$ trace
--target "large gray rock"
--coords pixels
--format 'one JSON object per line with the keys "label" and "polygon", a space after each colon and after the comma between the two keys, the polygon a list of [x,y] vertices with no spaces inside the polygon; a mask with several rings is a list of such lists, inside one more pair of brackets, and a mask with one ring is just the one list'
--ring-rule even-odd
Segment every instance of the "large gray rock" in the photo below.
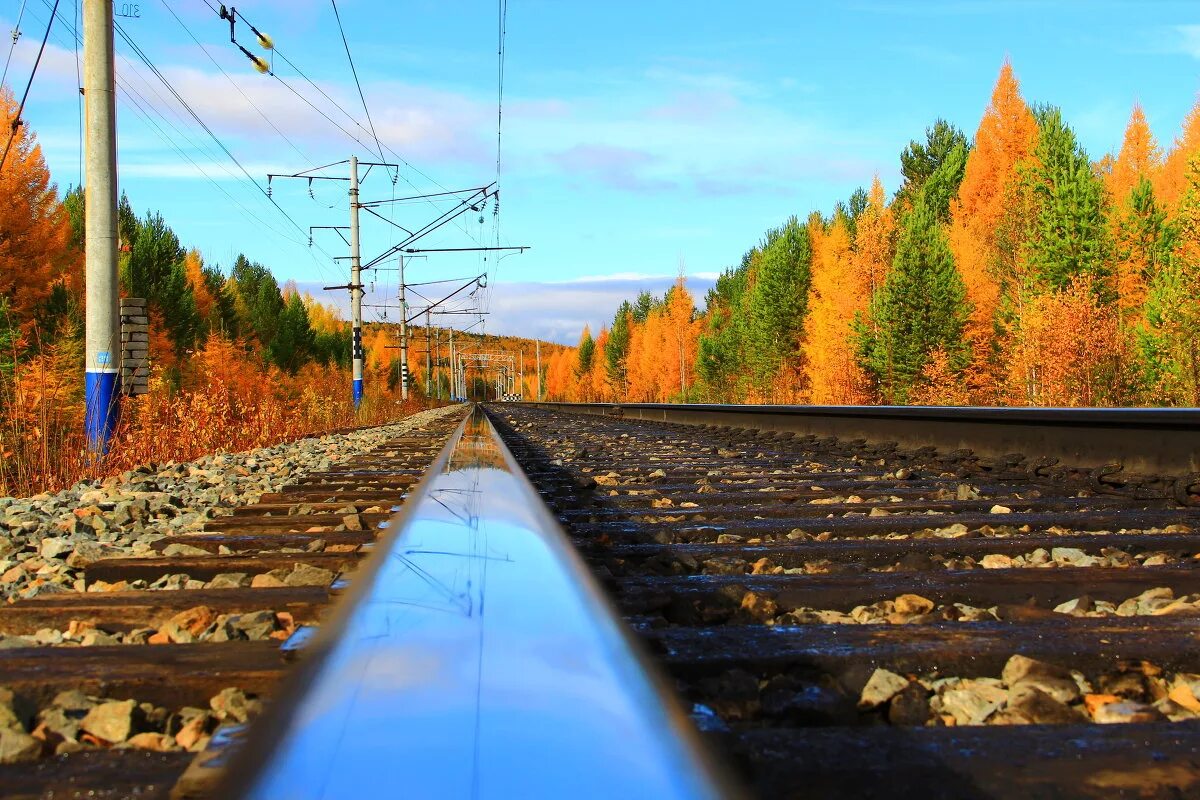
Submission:
{"label": "large gray rock", "polygon": [[34,760],[39,757],[43,743],[24,732],[0,728],[0,764],[11,764]]}
{"label": "large gray rock", "polygon": [[80,724],[82,729],[96,737],[111,743],[123,742],[136,732],[141,716],[141,710],[133,699],[122,701],[111,701],[99,704],[89,711]]}
{"label": "large gray rock", "polygon": [[858,705],[859,709],[873,709],[889,701],[895,695],[907,686],[909,681],[902,676],[878,667],[869,678],[860,695]]}

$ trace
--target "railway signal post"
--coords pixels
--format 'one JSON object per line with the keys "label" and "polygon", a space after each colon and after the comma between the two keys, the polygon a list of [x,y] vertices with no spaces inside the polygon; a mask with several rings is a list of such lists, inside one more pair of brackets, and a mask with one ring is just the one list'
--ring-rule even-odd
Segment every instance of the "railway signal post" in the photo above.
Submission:
{"label": "railway signal post", "polygon": [[352,329],[352,391],[353,401],[356,408],[361,404],[363,389],[363,368],[365,355],[362,343],[362,295],[359,225],[359,194],[358,161],[356,156],[350,156],[350,180],[349,193],[350,215],[350,242],[351,278],[350,282]]}
{"label": "railway signal post", "polygon": [[83,4],[85,125],[85,159],[86,181],[85,206],[85,428],[89,449],[94,453],[104,453],[118,417],[119,325],[119,284],[117,266],[117,201],[115,91],[112,0],[86,0]]}

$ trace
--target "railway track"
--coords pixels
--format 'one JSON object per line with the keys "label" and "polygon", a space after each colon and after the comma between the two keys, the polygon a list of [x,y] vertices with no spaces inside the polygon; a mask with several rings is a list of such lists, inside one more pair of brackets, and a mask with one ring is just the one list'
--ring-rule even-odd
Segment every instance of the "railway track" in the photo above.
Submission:
{"label": "railway track", "polygon": [[[150,558],[100,558],[82,569],[85,592],[48,594],[0,606],[0,633],[84,645],[0,648],[0,712],[22,716],[38,752],[21,763],[0,764],[0,797],[353,797],[400,791],[412,797],[515,796],[1066,798],[1200,796],[1200,510],[1194,507],[1190,422],[1168,415],[1032,419],[979,433],[951,411],[944,426],[867,419],[797,420],[795,410],[500,406],[452,411],[348,464],[308,475],[196,530],[159,539]],[[30,739],[9,737],[0,723],[0,756]],[[1107,464],[1114,459],[1138,466],[1134,475]]]}
{"label": "railway track", "polygon": [[1200,797],[1200,606],[1200,512],[1177,502],[1178,481],[1148,476],[1118,480],[1114,468],[1071,470],[1019,455],[986,457],[964,450],[949,453],[759,429],[676,424],[669,410],[646,411],[668,421],[621,419],[621,409],[593,407],[594,414],[501,405],[493,409],[502,435],[632,625],[657,656],[717,752],[725,753],[758,797]]}
{"label": "railway track", "polygon": [[258,502],[208,520],[203,531],[168,536],[154,541],[151,558],[100,558],[82,569],[85,592],[46,594],[0,606],[0,635],[40,635],[46,646],[0,648],[0,717],[13,710],[33,736],[19,737],[0,731],[0,753],[15,763],[0,764],[0,797],[48,798],[209,797],[219,770],[204,767],[205,750],[217,750],[223,739],[258,712],[291,667],[314,629],[342,590],[343,576],[352,572],[462,420],[457,411],[396,437],[353,461],[305,475],[280,492],[262,495]]}

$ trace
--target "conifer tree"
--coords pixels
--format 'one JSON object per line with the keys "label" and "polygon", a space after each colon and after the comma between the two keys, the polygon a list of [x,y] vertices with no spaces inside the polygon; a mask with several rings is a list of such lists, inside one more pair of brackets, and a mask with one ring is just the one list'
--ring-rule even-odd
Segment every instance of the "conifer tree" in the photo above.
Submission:
{"label": "conifer tree", "polygon": [[1140,104],[1135,104],[1126,127],[1122,145],[1105,178],[1106,189],[1113,204],[1118,206],[1126,202],[1130,194],[1143,178],[1155,182],[1162,167],[1163,155],[1154,138]]}
{"label": "conifer tree", "polygon": [[12,143],[0,177],[0,295],[8,299],[10,312],[17,327],[29,332],[36,312],[49,299],[55,285],[72,278],[78,258],[79,250],[71,250],[71,222],[58,197],[36,137],[27,125],[15,123],[17,103],[8,88],[1,88],[0,96],[0,130],[11,131]]}
{"label": "conifer tree", "polygon": [[1150,391],[1149,400],[1157,404],[1198,406],[1200,402],[1200,306],[1196,304],[1195,287],[1200,284],[1200,152],[1187,163],[1187,187],[1180,202],[1172,235],[1177,237],[1173,251],[1152,278],[1143,312],[1144,324],[1138,335],[1141,368],[1144,380]]}
{"label": "conifer tree", "polygon": [[633,309],[629,301],[624,301],[618,309],[608,335],[603,351],[607,375],[615,390],[623,397],[627,390],[627,364],[633,320]]}
{"label": "conifer tree", "polygon": [[1021,96],[1019,84],[1010,65],[1006,60],[995,85],[990,102],[978,127],[957,195],[951,207],[950,245],[972,308],[965,335],[973,353],[967,378],[969,390],[978,402],[992,403],[997,401],[996,337],[995,316],[1000,303],[1000,285],[994,272],[998,258],[997,231],[1011,200],[1011,186],[1017,178],[1017,165],[1032,153],[1038,138],[1037,121]]}
{"label": "conifer tree", "polygon": [[1172,213],[1188,188],[1188,161],[1200,151],[1200,99],[1199,97],[1184,119],[1182,129],[1165,158],[1164,164],[1158,174],[1155,189],[1156,194],[1167,210]]}
{"label": "conifer tree", "polygon": [[1123,322],[1145,303],[1147,288],[1157,273],[1167,261],[1175,245],[1175,230],[1155,197],[1151,181],[1143,175],[1131,191],[1126,201],[1113,211],[1114,227],[1113,253],[1114,291]]}
{"label": "conifer tree", "polygon": [[1063,120],[1059,109],[1048,109],[1041,120],[1038,144],[1033,155],[1032,165],[1026,174],[1031,182],[1036,211],[1031,239],[1028,244],[1030,265],[1039,278],[1052,289],[1064,289],[1075,277],[1086,274],[1099,278],[1107,271],[1106,257],[1108,244],[1104,215],[1104,194],[1102,184],[1093,171],[1090,162],[1071,129]]}
{"label": "conifer tree", "polygon": [[871,376],[885,402],[892,404],[907,402],[933,352],[940,349],[954,371],[961,371],[970,357],[963,341],[964,326],[970,311],[962,279],[956,269],[947,238],[938,221],[936,212],[926,203],[922,194],[914,208],[905,218],[900,235],[894,264],[883,286],[871,303],[869,325],[860,317],[856,324],[856,337],[860,363]]}
{"label": "conifer tree", "polygon": [[201,330],[200,319],[184,261],[184,251],[176,235],[158,213],[148,213],[145,219],[138,222],[132,237],[133,243],[124,265],[123,282],[131,295],[146,298],[149,305],[159,311],[177,356],[194,347]]}
{"label": "conifer tree", "polygon": [[310,325],[307,309],[299,293],[292,290],[279,318],[276,332],[267,349],[268,357],[273,364],[293,375],[311,359],[315,348],[315,335]]}
{"label": "conifer tree", "polygon": [[577,377],[582,378],[590,373],[595,355],[596,345],[589,328],[585,326],[577,349],[578,361],[576,372]]}
{"label": "conifer tree", "polygon": [[774,395],[777,388],[773,383],[794,361],[806,311],[811,269],[811,251],[807,227],[792,216],[781,228],[769,232],[763,244],[747,300],[749,312],[746,329],[745,351],[747,364],[757,389],[765,395]]}
{"label": "conifer tree", "polygon": [[[959,150],[964,161],[969,148],[965,135],[956,127],[941,118],[926,130],[925,143],[913,139],[901,154],[901,173],[903,181],[893,202],[901,213],[911,209],[926,182],[952,154]],[[957,189],[957,182],[951,191],[951,196]],[[961,182],[961,169],[958,173]]]}

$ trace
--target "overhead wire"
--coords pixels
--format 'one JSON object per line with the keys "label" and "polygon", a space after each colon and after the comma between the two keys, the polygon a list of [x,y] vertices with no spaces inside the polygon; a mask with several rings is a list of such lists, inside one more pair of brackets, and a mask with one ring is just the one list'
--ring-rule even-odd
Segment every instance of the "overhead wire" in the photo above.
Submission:
{"label": "overhead wire", "polygon": [[15,116],[11,124],[10,134],[2,155],[0,155],[0,169],[2,169],[14,140],[16,136],[17,129],[22,125],[21,116],[48,39],[53,25],[54,16],[60,0],[54,0],[54,7],[49,20],[36,58]]}
{"label": "overhead wire", "polygon": [[307,236],[307,231],[298,224],[250,174],[239,160],[212,130],[155,65],[119,23],[114,20],[114,29],[147,67],[229,159],[233,162],[246,178],[292,226],[296,228],[303,236]]}
{"label": "overhead wire", "polygon": [[[127,69],[121,70],[116,80],[119,96],[123,96],[127,107],[151,127],[158,137],[173,150],[228,199],[232,204],[265,229],[282,239],[304,248],[318,270],[324,277],[330,277],[327,269],[312,253],[308,241],[294,238],[261,217],[242,203],[232,194],[198,162],[189,155],[183,148],[154,118],[161,120],[175,135],[197,151],[204,152],[204,148],[176,125],[140,91],[130,83],[126,76],[131,75],[141,80],[146,88],[164,104],[177,119],[186,124],[180,115],[145,78],[133,62],[125,60]],[[78,27],[67,23],[59,13],[58,17],[77,47],[81,41]],[[223,162],[218,161],[214,164],[236,181],[243,182]],[[318,250],[327,258],[333,258],[318,245]],[[259,188],[251,178],[250,183]],[[49,7],[50,1],[42,0]]]}
{"label": "overhead wire", "polygon": [[[79,91],[77,95],[78,124],[79,132],[78,163],[78,184],[81,188],[83,184],[84,138],[84,116],[85,112],[81,71],[79,45],[78,39],[74,39],[74,55],[76,74],[77,79],[76,84]],[[74,24],[77,29],[80,22],[80,0],[74,0]]]}
{"label": "overhead wire", "polygon": [[211,54],[179,16],[175,12],[166,0],[159,0],[176,21],[226,79],[245,100],[250,107],[306,162],[311,160],[258,106],[241,88]]}
{"label": "overhead wire", "polygon": [[360,83],[337,5],[335,0],[330,0],[333,9],[350,68],[370,129],[371,134],[376,144],[381,161],[386,161],[380,141],[378,136]]}
{"label": "overhead wire", "polygon": [[17,19],[11,34],[12,39],[2,75],[0,75],[0,86],[6,83],[7,74],[16,45],[21,35],[20,26],[23,16],[27,0],[22,0],[21,6],[17,15]]}

